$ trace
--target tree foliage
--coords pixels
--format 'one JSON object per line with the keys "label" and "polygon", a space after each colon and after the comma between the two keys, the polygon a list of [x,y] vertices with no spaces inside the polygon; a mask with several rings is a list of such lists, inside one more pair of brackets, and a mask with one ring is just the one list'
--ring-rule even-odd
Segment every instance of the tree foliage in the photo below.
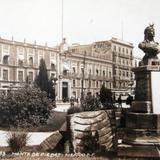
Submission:
{"label": "tree foliage", "polygon": [[49,79],[46,66],[45,61],[46,60],[42,59],[40,60],[39,73],[36,77],[35,80],[35,86],[37,86],[42,90],[40,91],[45,91],[47,94],[48,98],[52,98],[50,99],[55,100],[55,89],[53,87],[53,83],[51,78]]}
{"label": "tree foliage", "polygon": [[37,76],[35,80],[36,85],[43,91],[46,91],[48,93],[49,84],[49,80],[46,66],[45,61],[46,60],[42,59],[40,60],[39,73]]}
{"label": "tree foliage", "polygon": [[53,107],[51,102],[50,101],[47,97],[46,92],[43,92],[38,88],[26,86],[25,88],[21,88],[15,91],[11,91],[6,95],[0,95],[0,120],[1,126],[5,127],[31,127],[46,123],[46,121],[50,115],[50,111]]}
{"label": "tree foliage", "polygon": [[83,111],[95,111],[101,109],[101,104],[98,98],[90,94],[88,94],[84,99],[83,104],[82,102],[82,107]]}
{"label": "tree foliage", "polygon": [[106,88],[104,85],[105,84],[103,84],[100,90],[100,102],[101,102],[103,106],[110,107],[114,106],[113,105],[113,102],[111,89]]}

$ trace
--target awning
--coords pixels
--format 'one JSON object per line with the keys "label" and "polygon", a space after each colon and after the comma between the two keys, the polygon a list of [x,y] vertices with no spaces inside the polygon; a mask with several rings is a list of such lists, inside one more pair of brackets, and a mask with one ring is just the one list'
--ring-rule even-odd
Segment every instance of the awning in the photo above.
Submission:
{"label": "awning", "polygon": [[51,64],[56,64],[56,60],[55,59],[51,59]]}
{"label": "awning", "polygon": [[18,59],[22,61],[24,60],[24,56],[22,55],[18,55]]}
{"label": "awning", "polygon": [[68,65],[67,64],[63,64],[63,70],[68,70],[69,72],[70,69]]}

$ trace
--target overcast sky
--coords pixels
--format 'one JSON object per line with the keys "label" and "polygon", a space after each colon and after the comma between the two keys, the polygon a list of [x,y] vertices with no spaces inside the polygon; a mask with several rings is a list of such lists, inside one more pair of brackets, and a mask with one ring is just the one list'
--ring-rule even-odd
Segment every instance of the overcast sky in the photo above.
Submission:
{"label": "overcast sky", "polygon": [[[133,43],[135,47],[135,53],[143,56],[142,52],[136,48],[139,42],[143,41],[145,27],[150,23],[154,22],[156,31],[155,40],[160,42],[160,0],[64,0],[64,37],[66,37],[69,44],[76,43],[84,44],[91,43],[96,41],[107,40],[113,37],[122,38],[122,29],[123,31],[123,40],[128,41]],[[47,41],[49,46],[53,46],[58,44],[61,40],[61,13],[62,0],[0,0],[0,36],[3,38],[10,39],[13,35],[15,40],[23,41],[25,37],[27,42],[32,43],[36,40],[38,44],[43,44]]]}

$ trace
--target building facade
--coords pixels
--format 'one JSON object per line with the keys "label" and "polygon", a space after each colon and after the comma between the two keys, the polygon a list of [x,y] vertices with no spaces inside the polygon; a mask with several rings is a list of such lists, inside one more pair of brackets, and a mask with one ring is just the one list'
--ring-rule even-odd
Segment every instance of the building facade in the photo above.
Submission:
{"label": "building facade", "polygon": [[97,42],[87,45],[74,45],[70,47],[69,46],[68,55],[62,59],[63,63],[65,63],[65,61],[68,61],[70,65],[69,68],[70,69],[68,72],[71,85],[71,91],[70,96],[76,97],[80,98],[82,90],[83,90],[83,94],[85,95],[89,92],[93,94],[94,95],[99,92],[99,90],[103,84],[108,88],[112,89],[113,87],[113,81],[112,64],[112,60],[111,43],[107,41],[100,41],[102,42]]}
{"label": "building facade", "polygon": [[11,40],[0,39],[0,89],[2,90],[14,87],[18,87],[25,83],[27,78],[31,82],[33,82],[38,72],[41,57],[45,60],[48,71],[48,76],[54,78],[57,80],[55,85],[56,95],[56,100],[62,101],[63,100],[67,100],[72,97],[80,98],[82,91],[85,96],[89,92],[95,95],[98,93],[103,83],[107,88],[114,90],[112,91],[122,89],[127,90],[130,82],[132,78],[132,73],[131,69],[133,64],[133,45],[127,42],[121,41],[115,38],[110,39],[112,40],[104,41],[100,41],[85,45],[75,44],[66,48],[65,41],[58,47],[49,47],[46,45],[42,46],[35,43],[31,44],[25,42],[19,42]]}
{"label": "building facade", "polygon": [[41,46],[36,44],[30,44],[25,42],[17,42],[13,40],[10,40],[0,39],[0,86],[1,90],[5,90],[7,88],[15,88],[21,86],[25,83],[27,78],[29,82],[33,82],[35,77],[37,74],[41,58],[44,58],[45,60],[48,71],[49,76],[54,75],[56,75],[56,64],[58,57],[58,52],[53,48],[47,47],[47,45],[45,46]]}
{"label": "building facade", "polygon": [[134,48],[132,43],[127,42],[120,40],[116,38],[113,38],[110,40],[112,45],[113,61],[113,74],[114,82],[113,87],[115,91],[115,92],[119,91],[121,91],[123,95],[123,93],[127,93],[132,84],[134,79],[132,70],[131,70],[134,65],[133,62],[133,48]]}

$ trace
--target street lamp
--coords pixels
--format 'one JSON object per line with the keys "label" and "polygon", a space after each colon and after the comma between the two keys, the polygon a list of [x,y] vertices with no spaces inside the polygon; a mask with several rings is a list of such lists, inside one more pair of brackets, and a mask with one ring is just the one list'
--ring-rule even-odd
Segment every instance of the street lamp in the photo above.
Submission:
{"label": "street lamp", "polygon": [[52,87],[50,94],[50,98],[51,97],[53,101],[55,101],[56,93],[56,82],[58,79],[57,78],[52,76],[51,78],[50,87]]}

